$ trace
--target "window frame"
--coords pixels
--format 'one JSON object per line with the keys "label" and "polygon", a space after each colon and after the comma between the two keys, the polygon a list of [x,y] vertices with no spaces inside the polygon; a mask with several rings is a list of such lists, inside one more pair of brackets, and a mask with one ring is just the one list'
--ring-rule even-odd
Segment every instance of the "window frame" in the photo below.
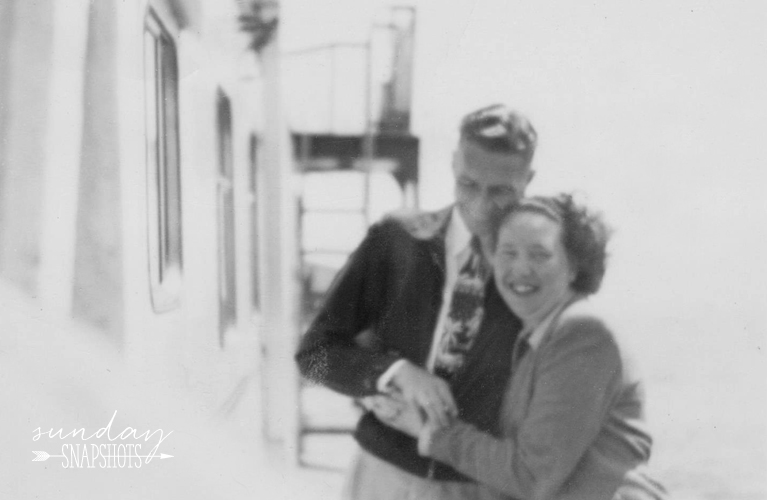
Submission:
{"label": "window frame", "polygon": [[261,312],[263,298],[261,285],[262,283],[260,238],[261,233],[259,197],[259,190],[260,180],[258,155],[259,143],[257,135],[253,132],[249,137],[249,171],[248,196],[250,223],[250,246],[251,268],[251,299],[250,304],[253,312]]}
{"label": "window frame", "polygon": [[174,39],[159,16],[152,8],[148,8],[145,16],[143,34],[146,144],[148,258],[152,309],[157,313],[167,312],[179,307],[181,303],[181,286],[183,266],[179,116],[179,96],[178,57]]}
{"label": "window frame", "polygon": [[217,209],[218,282],[219,316],[219,342],[222,348],[225,343],[226,332],[236,327],[238,317],[237,312],[236,237],[234,187],[234,153],[233,122],[231,100],[220,87],[216,99],[216,120],[218,139],[218,163],[216,185]]}

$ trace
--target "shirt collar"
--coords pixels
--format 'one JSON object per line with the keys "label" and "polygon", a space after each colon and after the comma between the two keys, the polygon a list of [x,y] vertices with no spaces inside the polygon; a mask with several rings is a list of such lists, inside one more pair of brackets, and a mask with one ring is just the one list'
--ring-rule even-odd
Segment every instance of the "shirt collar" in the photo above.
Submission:
{"label": "shirt collar", "polygon": [[553,323],[560,315],[564,309],[582,297],[576,294],[568,294],[562,301],[553,308],[551,312],[542,319],[536,326],[523,330],[520,334],[521,339],[527,342],[530,348],[534,351],[540,345]]}
{"label": "shirt collar", "polygon": [[449,225],[447,229],[446,242],[447,252],[452,258],[457,259],[461,253],[469,246],[472,236],[463,219],[457,207],[453,206]]}

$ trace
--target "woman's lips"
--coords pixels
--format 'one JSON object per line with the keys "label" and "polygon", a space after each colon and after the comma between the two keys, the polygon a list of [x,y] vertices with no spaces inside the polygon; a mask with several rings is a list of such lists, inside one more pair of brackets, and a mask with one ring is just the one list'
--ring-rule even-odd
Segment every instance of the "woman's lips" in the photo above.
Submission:
{"label": "woman's lips", "polygon": [[535,293],[539,290],[539,286],[535,285],[525,284],[521,284],[507,283],[507,288],[517,295],[522,296],[527,296]]}

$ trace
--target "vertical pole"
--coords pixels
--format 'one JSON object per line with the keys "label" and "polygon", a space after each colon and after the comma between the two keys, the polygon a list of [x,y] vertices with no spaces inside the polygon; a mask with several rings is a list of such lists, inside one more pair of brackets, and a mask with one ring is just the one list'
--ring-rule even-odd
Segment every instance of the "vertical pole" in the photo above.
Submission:
{"label": "vertical pole", "polygon": [[271,209],[266,217],[264,239],[272,243],[265,248],[264,281],[270,292],[264,296],[264,341],[266,348],[264,367],[265,391],[269,404],[265,411],[265,429],[267,438],[281,442],[290,463],[297,464],[299,427],[298,418],[298,373],[293,358],[298,338],[297,276],[298,264],[296,229],[297,216],[295,192],[293,188],[294,162],[291,140],[282,109],[282,87],[280,60],[280,34],[278,29],[273,41],[264,47],[260,55],[264,76],[264,181],[266,186],[264,204]]}
{"label": "vertical pole", "polygon": [[45,307],[60,318],[71,315],[75,258],[75,244],[78,186],[82,140],[83,104],[86,46],[88,27],[89,4],[88,0],[77,0],[71,2],[54,4],[53,56],[49,92],[48,126],[45,145],[45,159],[43,179],[43,202],[40,270],[38,291]]}
{"label": "vertical pole", "polygon": [[335,103],[336,81],[336,56],[338,47],[335,44],[330,46],[330,72],[329,99],[329,132],[333,133],[335,130]]}
{"label": "vertical pole", "polygon": [[[297,267],[300,280],[298,295],[298,311],[299,317],[298,322],[300,330],[304,330],[303,314],[306,290],[304,284],[306,250],[303,245],[303,232],[305,212],[302,193],[298,197],[298,205],[296,238],[298,259]],[[296,419],[295,456],[298,465],[303,465],[304,437],[306,433],[304,427],[302,390],[303,384],[301,377],[296,377],[296,409],[297,415]],[[300,135],[299,146],[298,165],[299,175],[304,176],[311,156],[312,138],[308,132]],[[303,332],[299,330],[299,337]]]}
{"label": "vertical pole", "polygon": [[365,105],[365,129],[362,144],[362,150],[363,164],[365,171],[364,194],[363,199],[364,221],[367,228],[370,224],[370,203],[371,175],[375,154],[375,129],[373,121],[372,96],[373,74],[372,51],[373,40],[372,29],[365,47],[366,52]]}

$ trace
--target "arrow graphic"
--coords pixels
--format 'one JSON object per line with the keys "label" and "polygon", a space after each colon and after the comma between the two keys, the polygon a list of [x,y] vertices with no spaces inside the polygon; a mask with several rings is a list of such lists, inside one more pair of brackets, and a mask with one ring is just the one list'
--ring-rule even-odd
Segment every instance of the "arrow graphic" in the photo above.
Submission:
{"label": "arrow graphic", "polygon": [[36,457],[31,460],[34,461],[45,461],[49,458],[54,457],[64,457],[64,455],[51,455],[44,451],[33,451],[34,454],[36,454]]}
{"label": "arrow graphic", "polygon": [[[163,453],[159,455],[98,455],[99,457],[108,458],[131,458],[135,457],[142,458],[159,458],[161,459],[172,458],[175,456]],[[62,459],[66,455],[51,455],[44,451],[32,451],[36,456],[31,461],[45,461],[51,458],[61,457]]]}

